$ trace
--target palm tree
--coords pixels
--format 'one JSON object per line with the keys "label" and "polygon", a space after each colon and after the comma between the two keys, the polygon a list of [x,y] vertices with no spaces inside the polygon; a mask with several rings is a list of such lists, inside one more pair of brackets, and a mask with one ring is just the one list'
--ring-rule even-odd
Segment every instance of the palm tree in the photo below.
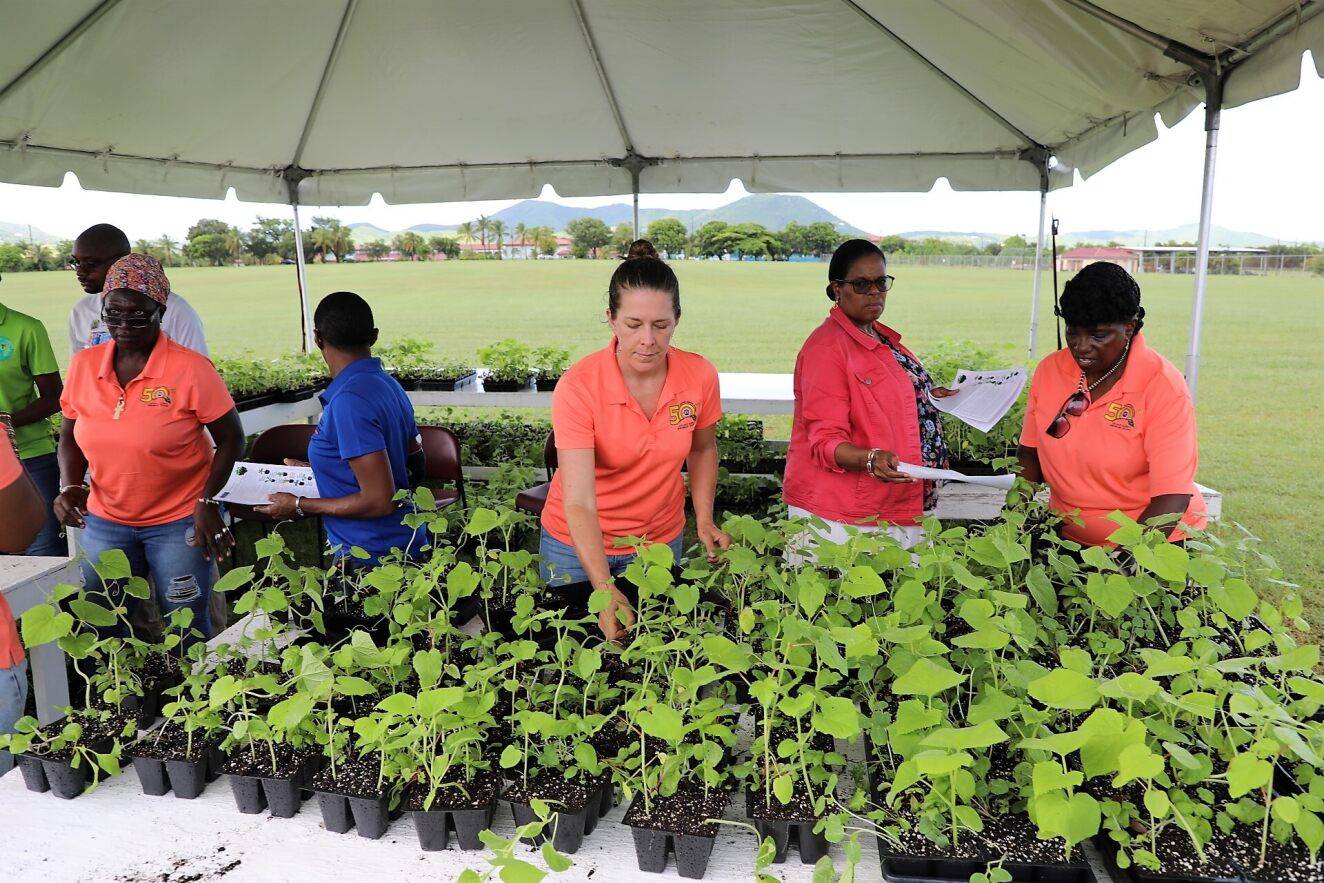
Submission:
{"label": "palm tree", "polygon": [[473,222],[464,222],[457,226],[457,236],[463,241],[471,243],[475,240],[475,228]]}
{"label": "palm tree", "polygon": [[237,261],[241,258],[244,246],[243,234],[235,227],[231,227],[224,236],[224,242],[228,253],[232,261]]}
{"label": "palm tree", "polygon": [[525,246],[528,233],[528,228],[526,224],[521,221],[514,226],[514,234],[519,240],[519,244],[521,247]]}
{"label": "palm tree", "polygon": [[161,251],[162,262],[168,265],[173,265],[175,256],[179,249],[179,245],[168,235],[163,234],[157,242],[157,244]]}
{"label": "palm tree", "polygon": [[54,254],[48,245],[42,243],[30,242],[26,250],[28,259],[35,269],[43,271],[50,269],[50,265],[54,259]]}
{"label": "palm tree", "polygon": [[317,226],[311,232],[311,238],[314,248],[314,254],[321,256],[321,262],[325,264],[325,257],[328,252],[334,253],[336,234],[334,228],[326,226]]}
{"label": "palm tree", "polygon": [[475,225],[477,231],[479,235],[483,251],[486,252],[487,240],[487,236],[491,228],[491,220],[486,216],[480,216]]}
{"label": "palm tree", "polygon": [[149,255],[154,255],[154,244],[150,241],[146,239],[139,239],[134,244],[133,251],[137,253]]}
{"label": "palm tree", "polygon": [[500,220],[490,220],[489,225],[490,229],[495,238],[496,251],[500,256],[503,243],[503,238],[507,231],[506,224]]}

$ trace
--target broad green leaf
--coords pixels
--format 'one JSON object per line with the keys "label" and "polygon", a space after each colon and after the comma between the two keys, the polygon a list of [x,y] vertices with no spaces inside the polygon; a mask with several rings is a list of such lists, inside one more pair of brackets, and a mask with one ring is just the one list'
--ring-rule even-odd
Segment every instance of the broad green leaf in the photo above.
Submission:
{"label": "broad green leaf", "polygon": [[1113,787],[1119,788],[1131,781],[1138,779],[1149,780],[1158,776],[1164,770],[1164,762],[1162,757],[1154,753],[1144,743],[1135,743],[1125,747],[1118,755],[1118,773],[1113,780]]}
{"label": "broad green leaf", "polygon": [[513,744],[509,744],[503,750],[499,759],[499,765],[504,769],[508,769],[513,767],[520,763],[523,759],[523,754],[520,748]]}
{"label": "broad green leaf", "polygon": [[229,702],[242,688],[239,682],[232,675],[223,675],[210,685],[208,698],[211,708],[218,708]]}
{"label": "broad green leaf", "polygon": [[540,883],[546,876],[546,872],[527,862],[512,858],[502,858],[500,872],[502,883]]}
{"label": "broad green leaf", "polygon": [[1144,793],[1143,802],[1149,814],[1158,819],[1164,818],[1170,810],[1171,803],[1166,793],[1158,788],[1150,788]]}
{"label": "broad green leaf", "polygon": [[1086,650],[1076,647],[1064,646],[1059,649],[1058,653],[1061,666],[1084,675],[1089,675],[1093,667],[1093,660],[1090,654]]}
{"label": "broad green leaf", "polygon": [[934,726],[946,718],[940,709],[926,707],[921,701],[911,699],[902,701],[898,707],[895,718],[888,730],[892,736],[901,736]]}
{"label": "broad green leaf", "polygon": [[429,688],[438,683],[443,669],[443,659],[439,650],[431,649],[416,652],[413,656],[412,667],[417,675],[421,688]]}
{"label": "broad green leaf", "polygon": [[1226,570],[1222,563],[1215,559],[1204,557],[1193,557],[1188,564],[1188,570],[1190,578],[1203,587],[1212,588],[1219,585],[1226,574]]}
{"label": "broad green leaf", "polygon": [[782,804],[789,804],[793,795],[793,782],[792,777],[788,774],[784,774],[774,778],[772,788],[774,795]]}
{"label": "broad green leaf", "polygon": [[1221,585],[1216,585],[1208,591],[1209,596],[1228,617],[1239,622],[1253,613],[1258,603],[1258,599],[1254,591],[1246,581],[1238,578],[1225,580]]}
{"label": "broad green leaf", "polygon": [[1129,581],[1124,575],[1114,573],[1106,575],[1091,573],[1087,579],[1085,590],[1088,597],[1103,612],[1111,618],[1117,618],[1129,607],[1136,597]]}
{"label": "broad green leaf", "polygon": [[638,723],[645,733],[673,744],[679,743],[684,736],[685,728],[682,717],[679,712],[667,705],[658,704],[649,710],[640,712],[638,716]]}
{"label": "broad green leaf", "polygon": [[752,663],[751,655],[747,646],[737,643],[722,635],[711,634],[703,637],[700,643],[709,662],[718,667],[729,671],[742,672],[749,670]]}
{"label": "broad green leaf", "polygon": [[465,529],[468,534],[476,536],[488,533],[500,523],[500,517],[493,509],[478,506],[473,512]]}
{"label": "broad green leaf", "polygon": [[103,628],[113,626],[117,621],[115,614],[110,610],[84,598],[74,598],[68,602],[69,608],[80,621],[92,626]]}
{"label": "broad green leaf", "polygon": [[541,854],[544,861],[552,872],[557,873],[565,872],[571,868],[573,863],[569,858],[556,851],[552,841],[548,840],[543,842],[541,849]]}
{"label": "broad green leaf", "polygon": [[975,726],[963,728],[943,728],[929,734],[920,743],[927,747],[951,749],[974,749],[983,748],[1006,741],[1009,737],[994,721],[987,720]]}
{"label": "broad green leaf", "polygon": [[969,754],[962,751],[951,753],[940,750],[923,751],[915,756],[917,770],[922,774],[928,776],[946,776],[959,769],[970,766],[975,759]]}
{"label": "broad green leaf", "polygon": [[1065,839],[1069,848],[1092,837],[1099,832],[1102,818],[1101,808],[1097,800],[1089,794],[1078,792],[1069,796],[1057,791],[1035,801],[1034,812],[1042,835],[1059,836]]}
{"label": "broad green leaf", "polygon": [[314,702],[312,695],[304,693],[298,693],[274,705],[267,713],[267,722],[272,726],[287,731],[291,730],[299,724],[308,714],[312,709]]}
{"label": "broad green leaf", "polygon": [[1065,668],[1058,668],[1046,675],[1031,682],[1028,687],[1029,694],[1047,707],[1078,711],[1082,711],[1093,707],[1099,700],[1099,690],[1094,681],[1085,675]]}
{"label": "broad green leaf", "polygon": [[1294,829],[1311,854],[1313,860],[1324,845],[1324,824],[1316,813],[1302,810],[1294,824]]}
{"label": "broad green leaf", "polygon": [[376,692],[376,688],[369,682],[361,677],[341,675],[336,677],[334,683],[336,692],[343,696],[364,696],[371,695]]}
{"label": "broad green leaf", "polygon": [[70,634],[74,624],[74,617],[67,612],[59,611],[51,605],[42,604],[29,609],[20,618],[24,646],[31,648],[58,640]]}
{"label": "broad green leaf", "polygon": [[1078,771],[1064,772],[1059,762],[1051,761],[1041,761],[1034,764],[1031,777],[1033,793],[1036,797],[1058,790],[1071,792],[1083,782],[1083,774]]}
{"label": "broad green leaf", "polygon": [[1289,824],[1295,824],[1301,813],[1301,806],[1293,796],[1279,796],[1272,803],[1271,808],[1272,816]]}
{"label": "broad green leaf", "polygon": [[827,696],[819,698],[816,711],[811,719],[811,725],[815,731],[839,738],[849,739],[857,735],[860,729],[860,717],[855,703],[848,698]]}
{"label": "broad green leaf", "polygon": [[1148,700],[1162,688],[1156,681],[1134,672],[1126,672],[1099,685],[1099,691],[1103,696],[1114,699],[1143,702]]}
{"label": "broad green leaf", "polygon": [[1248,753],[1243,752],[1234,756],[1228,765],[1226,773],[1229,795],[1235,799],[1243,796],[1254,790],[1267,788],[1272,780],[1273,766],[1271,762]]}
{"label": "broad green leaf", "polygon": [[916,660],[906,672],[895,680],[892,685],[893,692],[899,695],[914,695],[930,697],[956,686],[966,680],[966,676],[955,671],[944,661],[941,665],[927,658],[921,658]]}
{"label": "broad green leaf", "polygon": [[977,700],[970,708],[967,718],[969,723],[976,724],[989,720],[1003,720],[1012,716],[1021,705],[1019,701],[994,687],[986,685],[981,691]]}
{"label": "broad green leaf", "polygon": [[841,584],[841,591],[848,597],[856,599],[872,597],[883,594],[887,591],[887,587],[879,574],[871,568],[863,565],[852,566]]}
{"label": "broad green leaf", "polygon": [[1189,556],[1183,548],[1170,543],[1164,543],[1154,547],[1139,545],[1131,550],[1137,564],[1164,580],[1173,583],[1185,582],[1187,574]]}
{"label": "broad green leaf", "polygon": [[252,580],[254,569],[250,564],[232,568],[220,577],[212,586],[212,591],[224,593],[240,588],[249,584]]}

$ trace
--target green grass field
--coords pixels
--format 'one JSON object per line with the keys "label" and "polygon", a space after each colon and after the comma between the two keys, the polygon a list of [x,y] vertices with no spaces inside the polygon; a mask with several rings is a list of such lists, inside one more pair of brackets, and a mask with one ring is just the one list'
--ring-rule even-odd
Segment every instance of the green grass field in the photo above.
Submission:
{"label": "green grass field", "polygon": [[[1259,535],[1291,579],[1303,585],[1312,609],[1324,610],[1324,482],[1318,469],[1324,454],[1320,341],[1324,336],[1324,281],[1302,277],[1212,277],[1209,284],[1200,390],[1201,482],[1225,493],[1224,517]],[[384,341],[408,334],[433,340],[441,354],[471,358],[478,347],[503,337],[568,346],[576,357],[607,342],[602,312],[612,262],[515,262],[511,261],[311,266],[307,275],[314,298],[336,289],[355,290],[372,302]],[[707,356],[723,371],[790,372],[799,345],[828,309],[824,264],[678,263],[684,315],[674,343]],[[885,318],[918,353],[942,339],[968,339],[1020,359],[1026,346],[1031,274],[1013,271],[899,267]],[[214,355],[275,355],[299,347],[298,301],[293,266],[172,270],[172,284],[201,312]],[[59,356],[67,355],[66,320],[69,307],[80,293],[71,272],[11,274],[0,285],[0,302],[45,320]],[[1184,361],[1192,295],[1191,276],[1141,276],[1149,342],[1181,368]],[[1041,306],[1040,354],[1054,346],[1050,291]]]}

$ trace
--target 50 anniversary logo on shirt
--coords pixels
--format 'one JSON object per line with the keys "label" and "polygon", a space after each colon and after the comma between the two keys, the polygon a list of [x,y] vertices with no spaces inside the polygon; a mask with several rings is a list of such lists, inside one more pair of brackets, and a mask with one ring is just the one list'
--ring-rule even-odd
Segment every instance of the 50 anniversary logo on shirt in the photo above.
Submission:
{"label": "50 anniversary logo on shirt", "polygon": [[1134,405],[1115,402],[1109,405],[1104,416],[1105,420],[1114,428],[1129,430],[1135,427],[1136,411]]}
{"label": "50 anniversary logo on shirt", "polygon": [[159,387],[145,387],[142,391],[140,399],[143,404],[150,407],[169,407],[173,402],[172,396],[173,392],[173,388],[161,386]]}
{"label": "50 anniversary logo on shirt", "polygon": [[684,401],[677,404],[669,406],[668,414],[670,426],[679,428],[697,423],[698,404],[690,401]]}

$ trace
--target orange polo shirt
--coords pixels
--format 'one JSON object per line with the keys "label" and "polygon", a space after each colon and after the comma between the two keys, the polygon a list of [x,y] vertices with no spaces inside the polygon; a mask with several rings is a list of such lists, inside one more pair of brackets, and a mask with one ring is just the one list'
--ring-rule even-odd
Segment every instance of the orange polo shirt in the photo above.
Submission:
{"label": "orange polo shirt", "polygon": [[[1086,545],[1111,545],[1106,539],[1119,527],[1105,517],[1118,509],[1135,520],[1155,495],[1190,494],[1191,500],[1182,521],[1196,528],[1206,525],[1204,500],[1193,482],[1199,460],[1194,408],[1184,378],[1172,364],[1147,346],[1141,334],[1135,334],[1121,378],[1106,394],[1091,402],[1083,415],[1069,419],[1072,428],[1061,438],[1051,438],[1046,431],[1069,396],[1077,390],[1082,372],[1067,349],[1056,351],[1041,362],[1033,376],[1020,444],[1036,449],[1043,475],[1050,488],[1050,508],[1063,513],[1077,512],[1084,525],[1073,524],[1069,517],[1062,531],[1067,538]],[[1174,540],[1185,535],[1175,530]]]}
{"label": "orange polo shirt", "polygon": [[209,358],[174,342],[162,332],[142,372],[122,390],[114,370],[115,343],[111,341],[78,352],[71,360],[61,400],[63,416],[75,421],[74,437],[89,461],[91,491],[87,508],[95,515],[122,524],[138,527],[166,524],[190,516],[204,489],[214,454],[213,444],[203,428],[228,413],[235,405]]}
{"label": "orange polo shirt", "polygon": [[[24,653],[19,640],[19,636],[11,610],[6,599],[0,593],[0,669],[13,667],[24,659]],[[7,438],[0,437],[0,488],[7,488],[20,478],[25,473]]]}
{"label": "orange polo shirt", "polygon": [[[680,470],[691,448],[693,431],[713,426],[722,417],[717,370],[704,357],[672,347],[667,352],[667,375],[654,415],[645,415],[636,400],[629,394],[616,357],[616,339],[609,346],[580,360],[564,374],[553,393],[552,420],[557,450],[592,449],[595,453],[595,490],[605,552],[609,555],[629,554],[632,548],[615,546],[616,538],[638,536],[660,543],[669,543],[683,533],[685,488]],[[561,542],[572,544],[565,512],[562,479],[559,471],[553,478],[541,519],[543,527]]]}

